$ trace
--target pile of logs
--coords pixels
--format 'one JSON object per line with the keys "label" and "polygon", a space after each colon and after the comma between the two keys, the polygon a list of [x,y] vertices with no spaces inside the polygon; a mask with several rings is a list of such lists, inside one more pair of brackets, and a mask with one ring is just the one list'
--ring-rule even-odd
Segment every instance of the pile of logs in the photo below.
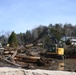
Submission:
{"label": "pile of logs", "polygon": [[39,64],[37,63],[42,64],[44,63],[42,62],[46,63],[44,61],[46,60],[42,61],[44,60],[40,58],[42,57],[32,55],[31,52],[30,54],[28,50],[30,49],[27,49],[23,48],[25,49],[21,48],[4,48],[2,55],[1,54],[0,59],[12,65],[19,67],[25,67],[26,66],[30,67],[30,65],[28,66],[29,63],[32,63]]}

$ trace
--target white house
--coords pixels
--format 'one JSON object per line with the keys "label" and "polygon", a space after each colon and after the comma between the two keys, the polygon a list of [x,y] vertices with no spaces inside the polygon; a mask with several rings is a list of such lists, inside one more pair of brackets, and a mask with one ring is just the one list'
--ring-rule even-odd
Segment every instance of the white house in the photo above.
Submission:
{"label": "white house", "polygon": [[70,38],[70,41],[72,45],[76,45],[76,38]]}
{"label": "white house", "polygon": [[71,45],[76,45],[76,37],[64,37],[60,39],[65,42],[66,41],[69,39],[71,43]]}

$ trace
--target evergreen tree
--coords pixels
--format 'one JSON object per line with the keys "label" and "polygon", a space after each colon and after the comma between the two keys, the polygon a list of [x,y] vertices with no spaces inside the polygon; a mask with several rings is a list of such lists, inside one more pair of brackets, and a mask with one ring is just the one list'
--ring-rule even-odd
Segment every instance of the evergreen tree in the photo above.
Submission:
{"label": "evergreen tree", "polygon": [[65,42],[66,44],[67,45],[71,45],[71,43],[69,39]]}
{"label": "evergreen tree", "polygon": [[15,31],[13,31],[10,36],[8,40],[8,42],[10,45],[10,47],[17,47],[17,41],[16,34],[13,32]]}

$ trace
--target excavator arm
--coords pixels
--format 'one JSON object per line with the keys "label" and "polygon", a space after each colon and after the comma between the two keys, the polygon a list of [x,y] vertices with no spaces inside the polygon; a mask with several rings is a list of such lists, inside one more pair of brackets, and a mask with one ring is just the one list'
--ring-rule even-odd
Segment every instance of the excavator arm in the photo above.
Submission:
{"label": "excavator arm", "polygon": [[53,55],[57,57],[58,55],[59,57],[64,55],[64,48],[61,47],[60,49],[58,46],[58,41],[57,40],[49,30],[46,26],[43,30],[38,36],[32,43],[32,44],[26,46],[29,47],[36,45],[39,39],[43,37],[43,35],[47,34],[50,38],[51,39],[54,41],[54,44],[48,46],[48,51],[47,49],[46,55],[49,55],[47,56],[52,55],[53,57]]}
{"label": "excavator arm", "polygon": [[58,41],[57,40],[53,35],[48,29],[46,26],[44,29],[38,36],[32,43],[35,45],[39,39],[43,37],[43,35],[47,34],[54,42],[56,44],[58,44]]}

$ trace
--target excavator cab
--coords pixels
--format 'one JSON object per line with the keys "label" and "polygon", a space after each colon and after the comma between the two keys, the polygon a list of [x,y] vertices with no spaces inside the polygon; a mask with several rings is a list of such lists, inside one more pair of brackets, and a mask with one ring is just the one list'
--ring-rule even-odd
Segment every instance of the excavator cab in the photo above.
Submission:
{"label": "excavator cab", "polygon": [[45,54],[46,57],[50,58],[51,57],[61,59],[65,58],[63,57],[64,55],[64,48],[63,47],[59,47],[55,44],[56,45],[50,45],[50,47],[48,47],[48,49]]}
{"label": "excavator cab", "polygon": [[56,46],[55,45],[51,45],[49,46],[47,51],[49,52],[56,53]]}
{"label": "excavator cab", "polygon": [[48,47],[48,52],[52,53],[51,54],[64,55],[64,48],[60,47],[57,47],[56,43],[55,45],[50,45],[49,49]]}

